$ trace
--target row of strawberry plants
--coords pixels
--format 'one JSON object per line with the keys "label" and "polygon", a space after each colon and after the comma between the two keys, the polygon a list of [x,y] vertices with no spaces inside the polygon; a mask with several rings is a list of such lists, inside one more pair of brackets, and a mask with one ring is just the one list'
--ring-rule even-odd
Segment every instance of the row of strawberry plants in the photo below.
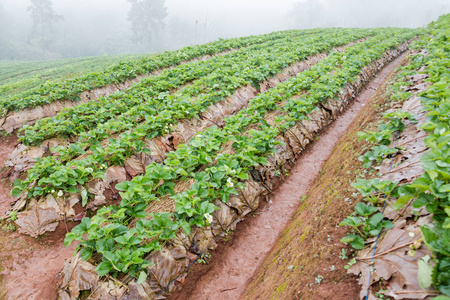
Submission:
{"label": "row of strawberry plants", "polygon": [[428,275],[419,276],[421,287],[426,288],[432,284],[445,295],[450,296],[450,151],[450,119],[449,115],[450,103],[450,43],[448,37],[450,33],[450,14],[438,18],[436,22],[430,24],[431,35],[425,49],[429,51],[428,55],[419,53],[408,67],[403,70],[406,74],[425,66],[424,74],[428,75],[427,81],[431,83],[427,90],[419,93],[428,118],[421,128],[429,134],[425,139],[425,145],[430,149],[423,155],[421,160],[425,173],[411,184],[399,187],[399,197],[395,205],[398,210],[412,199],[416,199],[412,205],[416,208],[426,207],[427,211],[433,214],[433,224],[421,226],[422,235],[426,244],[434,254],[433,265],[423,259],[419,265],[419,273]]}
{"label": "row of strawberry plants", "polygon": [[[329,91],[335,97],[346,83],[355,78],[364,66],[382,56],[385,51],[412,36],[411,32],[388,31],[386,35],[373,38],[371,42],[350,51],[333,54],[308,71],[281,84],[284,88],[277,87],[259,95],[250,104],[252,110],[259,108],[261,118],[254,122],[260,122],[260,130],[250,130],[247,135],[240,136],[247,126],[231,122],[222,129],[212,128],[191,140],[190,144],[181,146],[177,152],[178,156],[170,155],[164,164],[150,164],[145,175],[135,177],[132,181],[122,183],[117,186],[122,192],[122,201],[120,206],[103,207],[92,219],[85,218],[66,238],[65,245],[79,239],[82,259],[88,259],[94,251],[102,254],[104,260],[96,267],[99,275],[110,273],[129,273],[134,276],[139,276],[139,281],[145,280],[146,274],[144,268],[150,264],[143,259],[146,253],[159,249],[160,244],[175,237],[175,232],[181,227],[188,236],[193,225],[201,227],[210,222],[210,215],[216,208],[211,202],[218,198],[226,202],[231,194],[237,194],[236,188],[244,188],[249,168],[267,164],[266,155],[275,152],[275,146],[281,142],[275,138],[281,133],[293,126],[296,121],[304,119],[319,103],[326,100],[320,90],[322,86],[310,89],[308,95],[303,96],[303,109],[292,106],[283,108],[296,113],[277,120],[275,127],[263,122],[266,111],[277,108],[272,103],[281,102],[304,90],[309,90],[302,83],[312,75],[312,85],[319,81],[324,69],[331,70],[333,65],[339,72]],[[164,213],[146,216],[145,209],[150,202],[170,192],[175,180],[186,180],[195,179],[189,190],[172,196],[176,204],[174,214]],[[239,151],[233,154],[220,153],[216,155],[222,144],[234,140],[234,148]],[[134,217],[139,219],[132,228],[126,227]],[[198,173],[198,164],[207,165],[202,171]],[[262,105],[269,98],[272,102],[266,108]],[[133,260],[125,256],[130,253],[135,253]],[[190,158],[190,165],[184,161]],[[149,216],[150,220],[142,219]]]}
{"label": "row of strawberry plants", "polygon": [[[205,110],[208,106],[221,100],[230,95],[240,86],[254,82],[259,82],[279,71],[286,66],[310,55],[328,50],[334,46],[349,42],[365,35],[368,31],[354,30],[345,30],[341,32],[328,35],[323,34],[314,38],[308,38],[289,47],[281,47],[277,50],[259,56],[235,66],[226,77],[224,73],[214,74],[204,80],[213,80],[210,91],[197,97],[194,103],[187,97],[176,98],[168,96],[164,99],[158,99],[162,106],[158,111],[150,109],[147,115],[143,115],[144,122],[135,127],[133,131],[127,131],[121,134],[118,139],[110,139],[107,147],[103,147],[99,141],[124,128],[129,128],[134,126],[135,115],[124,114],[127,116],[101,126],[81,136],[80,142],[70,145],[68,149],[58,147],[59,156],[51,156],[38,159],[36,164],[28,173],[28,178],[21,182],[16,180],[13,195],[18,196],[26,187],[29,198],[61,190],[68,192],[77,192],[79,184],[83,185],[92,178],[103,176],[105,167],[112,164],[121,163],[133,153],[145,150],[144,138],[151,138],[165,134],[172,130],[172,125],[177,119],[190,118]],[[90,149],[92,153],[85,158],[77,160],[71,160],[75,155],[84,154],[84,145],[91,145]],[[131,110],[136,114],[147,113],[145,106],[140,106],[138,110]],[[324,38],[328,38],[328,42],[317,42]],[[200,82],[198,86],[202,87],[204,82]],[[308,45],[312,40],[316,44]],[[87,142],[83,140],[83,136],[87,137]],[[266,62],[260,67],[261,61]],[[240,77],[234,76],[235,71]],[[241,70],[238,74],[237,70]]]}
{"label": "row of strawberry plants", "polygon": [[[448,114],[450,105],[450,93],[448,87],[450,83],[450,62],[448,34],[450,33],[450,15],[446,15],[429,25],[430,35],[424,37],[413,46],[419,49],[424,49],[428,51],[411,56],[407,65],[401,68],[392,87],[391,99],[395,101],[402,101],[410,98],[412,94],[403,89],[410,84],[408,77],[416,74],[420,69],[422,73],[428,75],[426,81],[432,83],[426,90],[418,94],[421,100],[424,110],[427,114],[427,120],[420,128],[429,134],[425,139],[425,146],[430,149],[422,156],[421,161],[425,173],[409,184],[401,184],[389,180],[371,179],[360,179],[352,185],[372,204],[358,203],[354,210],[359,216],[349,216],[340,224],[352,227],[356,230],[358,234],[349,234],[341,240],[357,249],[362,249],[365,245],[365,239],[371,236],[377,236],[383,228],[392,228],[392,223],[384,218],[376,206],[383,202],[381,195],[387,199],[391,196],[395,198],[394,209],[399,210],[406,205],[412,205],[414,209],[421,209],[425,207],[429,213],[433,214],[434,225],[421,225],[423,239],[434,255],[432,266],[428,258],[421,258],[419,265],[418,277],[421,288],[427,288],[432,284],[445,295],[450,296],[450,209],[450,171],[450,119]],[[365,167],[370,167],[374,162],[380,162],[392,153],[396,153],[399,149],[388,147],[394,138],[394,133],[404,131],[403,121],[408,118],[410,122],[416,123],[415,117],[406,112],[395,111],[383,116],[391,121],[387,124],[381,124],[378,131],[361,133],[360,137],[376,144],[359,159],[365,162]]]}
{"label": "row of strawberry plants", "polygon": [[147,74],[161,68],[168,67],[179,64],[184,61],[189,60],[209,54],[211,55],[232,49],[244,47],[254,44],[262,43],[270,40],[282,38],[286,36],[292,36],[303,35],[315,32],[317,30],[292,30],[294,31],[279,32],[258,36],[254,36],[217,41],[207,44],[184,48],[180,50],[172,51],[168,51],[155,56],[146,57],[139,59],[134,62],[123,62],[111,67],[100,73],[93,73],[59,82],[50,82],[39,87],[13,96],[4,98],[0,102],[0,118],[11,112],[26,108],[34,107],[55,101],[62,100],[71,100],[75,101],[79,100],[79,94],[84,91],[102,87],[110,84],[119,83],[135,78],[142,74]]}
{"label": "row of strawberry plants", "polygon": [[250,46],[222,56],[217,56],[206,61],[184,64],[172,69],[164,71],[159,75],[146,78],[140,82],[131,86],[128,90],[115,93],[106,97],[101,97],[95,102],[84,103],[72,108],[65,109],[52,118],[46,118],[39,120],[32,126],[24,126],[19,132],[20,139],[26,145],[35,145],[47,139],[57,136],[64,136],[78,135],[94,128],[98,125],[118,116],[132,109],[128,114],[141,110],[140,105],[145,104],[147,107],[151,105],[160,105],[162,98],[167,97],[168,91],[178,88],[183,85],[222,69],[230,69],[241,61],[249,60],[258,55],[261,51],[269,52],[278,47],[291,44],[295,41],[304,38],[300,37],[279,39],[260,44]]}

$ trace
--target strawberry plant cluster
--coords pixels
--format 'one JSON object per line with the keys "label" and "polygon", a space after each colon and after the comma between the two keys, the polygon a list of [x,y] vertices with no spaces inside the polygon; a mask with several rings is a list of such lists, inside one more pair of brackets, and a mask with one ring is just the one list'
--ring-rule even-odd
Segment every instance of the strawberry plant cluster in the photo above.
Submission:
{"label": "strawberry plant cluster", "polygon": [[[180,119],[198,117],[200,112],[204,111],[211,105],[225,99],[232,94],[241,86],[259,83],[293,63],[315,54],[330,50],[334,47],[353,41],[374,32],[363,30],[346,29],[342,30],[327,32],[309,37],[294,39],[273,49],[266,50],[262,48],[257,52],[251,52],[251,59],[235,64],[227,70],[220,68],[214,72],[196,81],[190,86],[173,94],[163,93],[154,98],[150,98],[140,106],[133,107],[127,112],[98,126],[91,130],[80,135],[79,141],[66,148],[61,146],[54,149],[59,155],[46,157],[37,160],[36,164],[29,170],[27,179],[20,181],[16,181],[13,195],[18,196],[26,189],[29,198],[46,195],[53,190],[62,190],[70,192],[76,192],[82,190],[79,186],[97,177],[103,178],[106,166],[121,164],[134,153],[145,151],[146,147],[142,140],[165,135],[173,130]],[[85,154],[88,147],[90,154],[83,158],[75,159],[77,156]],[[105,146],[100,142],[109,139],[109,143]],[[119,134],[118,138],[109,138],[112,134]],[[324,82],[318,88],[328,86]],[[142,98],[141,94],[135,96]]]}
{"label": "strawberry plant cluster", "polygon": [[[84,219],[82,223],[66,236],[66,245],[78,239],[83,259],[87,259],[94,253],[101,254],[102,262],[96,267],[100,275],[126,273],[136,276],[141,283],[146,278],[148,261],[143,260],[147,253],[158,250],[161,246],[181,232],[188,236],[193,227],[202,227],[211,224],[211,214],[218,209],[213,203],[217,199],[227,203],[231,195],[235,195],[246,186],[250,170],[266,165],[268,157],[276,151],[276,146],[283,142],[279,136],[294,126],[297,121],[305,120],[316,109],[330,98],[337,99],[345,85],[357,79],[362,69],[382,57],[387,50],[393,49],[416,35],[417,31],[393,29],[384,29],[366,40],[349,47],[344,52],[334,52],[309,69],[283,82],[250,100],[248,107],[233,115],[224,119],[224,127],[212,126],[191,139],[189,143],[178,145],[177,149],[168,153],[163,163],[154,162],[147,166],[145,174],[135,177],[130,181],[125,181],[115,186],[121,191],[122,202],[117,206],[102,207],[94,217]],[[175,202],[175,208],[173,212],[147,214],[146,209],[149,203],[168,196]],[[305,46],[294,51],[304,51],[302,58],[325,50],[325,48]],[[181,181],[192,182],[187,190],[177,193],[174,189],[175,184]],[[281,112],[272,124],[268,123],[266,118],[269,113],[276,111]],[[224,151],[224,146],[231,143],[233,151]],[[367,231],[381,230],[376,226]],[[345,39],[346,35],[335,38]],[[133,252],[134,256],[126,256]],[[328,39],[333,40],[332,35]],[[354,40],[353,36],[349,40]]]}
{"label": "strawberry plant cluster", "polygon": [[[418,73],[427,75],[425,81],[430,84],[427,89],[418,93],[427,117],[426,121],[420,128],[428,134],[424,141],[428,151],[420,158],[424,173],[410,184],[402,184],[376,178],[367,180],[361,179],[353,184],[366,199],[376,205],[383,203],[384,199],[393,196],[396,200],[393,207],[398,210],[412,202],[413,208],[418,209],[425,208],[433,217],[433,224],[421,225],[421,232],[425,243],[433,254],[432,260],[428,257],[420,259],[418,279],[422,288],[427,288],[432,284],[444,295],[450,296],[450,160],[450,124],[449,120],[450,98],[450,44],[449,40],[450,28],[450,15],[445,15],[429,25],[429,34],[424,36],[415,43],[414,47],[426,50],[412,56],[408,64],[401,68],[396,80],[392,85],[393,89],[391,100],[400,102],[409,98],[412,94],[405,91],[404,87],[409,85],[407,77]],[[379,126],[379,131],[360,133],[360,137],[377,144],[361,157],[366,167],[370,167],[374,161],[379,162],[391,154],[396,153],[398,149],[388,147],[393,139],[394,133],[404,130],[404,120],[415,121],[415,117],[403,112],[397,111],[384,116],[391,122]],[[380,230],[371,231],[375,226],[388,229],[393,226],[377,209],[370,204],[358,203],[355,209],[355,216],[348,217],[340,224],[353,227],[357,234],[350,234],[340,241],[351,244],[356,249],[364,248],[364,240],[369,237],[378,235]]]}
{"label": "strawberry plant cluster", "polygon": [[58,82],[50,82],[16,95],[6,97],[0,101],[0,117],[6,116],[9,112],[16,111],[26,108],[30,108],[60,100],[67,100],[78,101],[80,93],[102,87],[111,84],[117,84],[135,78],[140,75],[147,74],[159,69],[179,64],[182,62],[207,55],[212,55],[232,49],[244,47],[255,44],[260,44],[270,40],[274,40],[292,35],[305,34],[313,33],[320,30],[294,30],[286,32],[274,32],[269,34],[257,36],[253,36],[231,39],[220,39],[214,42],[202,45],[193,46],[174,51],[167,51],[152,57],[146,57],[138,59],[134,61],[126,61],[110,67],[102,72],[89,74]]}

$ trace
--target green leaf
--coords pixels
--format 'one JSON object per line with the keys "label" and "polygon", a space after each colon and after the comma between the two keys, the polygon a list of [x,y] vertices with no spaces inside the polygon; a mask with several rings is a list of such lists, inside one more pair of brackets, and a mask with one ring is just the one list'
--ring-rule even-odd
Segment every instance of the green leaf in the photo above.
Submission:
{"label": "green leaf", "polygon": [[442,225],[443,228],[450,229],[450,217],[449,217],[445,218],[445,219]]}
{"label": "green leaf", "polygon": [[13,197],[18,198],[19,198],[22,193],[23,189],[18,187],[16,187],[12,189],[11,193]]}
{"label": "green leaf", "polygon": [[358,235],[350,234],[340,239],[341,242],[344,243],[349,244],[354,248],[359,250],[364,248],[365,244],[365,243],[364,239],[360,236]]}
{"label": "green leaf", "polygon": [[67,247],[75,240],[76,236],[76,234],[72,232],[70,232],[66,234],[64,241],[64,246]]}
{"label": "green leaf", "polygon": [[128,243],[128,241],[126,237],[124,236],[119,236],[113,239],[115,240],[115,241],[120,244],[127,245]]}
{"label": "green leaf", "polygon": [[439,188],[439,192],[442,193],[449,193],[450,191],[450,184],[445,184],[447,185],[443,185]]}
{"label": "green leaf", "polygon": [[97,266],[95,270],[96,270],[99,276],[103,276],[109,273],[112,268],[112,264],[109,262],[102,262]]}
{"label": "green leaf", "polygon": [[372,217],[368,219],[368,224],[372,225],[371,226],[371,227],[376,228],[379,223],[383,220],[384,216],[382,213],[378,213],[372,216]]}
{"label": "green leaf", "polygon": [[73,151],[77,154],[82,155],[86,153],[82,148],[75,144],[71,144],[69,147],[69,149]]}
{"label": "green leaf", "polygon": [[139,275],[139,277],[137,283],[139,285],[143,283],[147,278],[147,273],[146,275],[145,271],[141,271]]}
{"label": "green leaf", "polygon": [[88,198],[88,193],[86,189],[85,189],[81,192],[82,202],[82,207],[83,207],[87,204]]}
{"label": "green leaf", "polygon": [[353,217],[349,216],[340,223],[339,226],[348,226],[357,227],[363,223],[359,217]]}
{"label": "green leaf", "polygon": [[434,200],[434,196],[430,194],[422,193],[421,193],[417,199],[413,202],[412,206],[417,209],[418,208],[419,208],[433,202]]}
{"label": "green leaf", "polygon": [[116,184],[115,188],[120,191],[125,191],[127,190],[129,186],[129,182],[127,181],[123,181],[123,182]]}
{"label": "green leaf", "polygon": [[430,264],[429,262],[431,257],[427,255],[419,259],[418,266],[418,280],[419,284],[422,289],[426,289],[431,286],[432,282],[433,282],[432,278],[433,268]]}
{"label": "green leaf", "polygon": [[181,226],[184,232],[188,237],[191,231],[191,227],[189,223],[187,222],[182,222]]}
{"label": "green leaf", "polygon": [[82,260],[86,261],[91,257],[93,252],[92,249],[93,248],[83,248],[80,252],[80,256]]}
{"label": "green leaf", "polygon": [[398,210],[404,206],[413,198],[414,198],[414,195],[404,195],[400,197],[399,197],[397,201],[393,204],[393,208],[397,211]]}
{"label": "green leaf", "polygon": [[378,211],[378,208],[370,204],[368,205],[362,202],[356,203],[355,210],[359,215],[364,216],[368,216]]}

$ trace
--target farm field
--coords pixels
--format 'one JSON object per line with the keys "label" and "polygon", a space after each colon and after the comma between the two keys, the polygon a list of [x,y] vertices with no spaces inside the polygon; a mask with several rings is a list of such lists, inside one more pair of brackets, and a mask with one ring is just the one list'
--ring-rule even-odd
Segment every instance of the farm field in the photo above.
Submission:
{"label": "farm field", "polygon": [[62,59],[47,61],[12,61],[4,60],[0,61],[0,97],[6,97],[35,88],[45,83],[64,80],[79,76],[89,72],[99,72],[107,68],[120,62],[127,62],[134,61],[140,58],[152,55],[114,55],[116,56],[92,57],[87,57],[66,59]]}
{"label": "farm field", "polygon": [[[448,169],[449,44],[450,15],[445,15],[425,28],[332,28],[284,31],[227,40],[151,55],[124,57],[76,59],[60,65],[52,61],[30,66],[4,64],[0,75],[1,167],[0,191],[6,194],[1,202],[2,228],[0,235],[0,298],[11,299],[151,299],[165,297],[176,299],[207,299],[222,296],[232,299],[359,299],[367,295],[424,299],[442,295],[450,296],[449,180]],[[392,252],[416,266],[400,271],[382,272],[396,267]],[[358,258],[371,256],[378,273]],[[422,144],[407,145],[411,139],[420,140]],[[18,288],[25,275],[31,281]],[[386,252],[388,263],[378,258]],[[381,252],[372,249],[380,243]]]}

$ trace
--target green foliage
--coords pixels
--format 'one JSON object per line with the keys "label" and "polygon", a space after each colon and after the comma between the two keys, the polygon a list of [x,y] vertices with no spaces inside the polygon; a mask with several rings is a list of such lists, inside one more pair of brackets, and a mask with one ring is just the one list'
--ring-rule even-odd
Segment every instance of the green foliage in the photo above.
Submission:
{"label": "green foliage", "polygon": [[357,179],[355,183],[352,183],[351,186],[355,188],[364,196],[366,201],[370,201],[376,205],[380,203],[380,199],[384,194],[384,198],[388,198],[393,193],[397,183],[393,182],[389,180],[384,180],[377,178],[373,178],[371,179]]}
{"label": "green foliage", "polygon": [[[429,27],[432,37],[424,37],[416,43],[418,48],[424,47],[429,54],[425,55],[421,52],[411,59],[409,65],[403,67],[396,79],[398,83],[393,85],[394,91],[393,100],[408,99],[411,94],[403,91],[401,87],[409,84],[403,80],[413,74],[419,69],[425,67],[423,73],[427,74],[430,85],[425,91],[419,93],[424,109],[427,113],[427,119],[421,128],[430,134],[425,138],[425,143],[429,150],[423,155],[421,160],[425,173],[411,184],[401,185],[391,190],[392,184],[372,185],[371,180],[360,180],[354,186],[366,196],[370,194],[375,189],[398,198],[393,207],[398,210],[414,199],[412,206],[417,209],[424,207],[433,215],[434,224],[421,226],[421,230],[425,243],[433,253],[433,259],[427,256],[419,260],[419,282],[422,288],[428,288],[432,283],[441,293],[450,296],[450,168],[450,105],[448,101],[450,97],[450,75],[448,65],[450,60],[448,35],[450,28],[450,15],[444,15],[436,22],[432,22]],[[417,123],[416,118],[404,112],[396,111],[384,115],[384,118],[389,120],[389,124],[380,125],[380,130],[377,134],[373,132],[360,134],[361,137],[382,145],[374,147],[361,158],[367,167],[371,165],[373,161],[383,158],[390,148],[381,148],[390,144],[389,132],[400,131],[404,130],[404,121],[408,118],[410,122]],[[357,227],[358,221],[347,218],[346,225]],[[434,299],[449,297],[441,296]],[[382,216],[376,217],[381,220]]]}
{"label": "green foliage", "polygon": [[390,155],[395,154],[399,151],[397,148],[392,148],[385,145],[380,145],[378,146],[372,146],[370,150],[371,151],[368,151],[363,155],[359,157],[359,160],[364,162],[364,167],[367,168],[371,167],[374,161],[378,163],[382,161]]}
{"label": "green foliage", "polygon": [[373,236],[377,236],[383,228],[389,229],[393,227],[392,222],[388,220],[384,220],[384,215],[378,211],[378,209],[370,204],[368,205],[360,201],[355,207],[355,213],[360,216],[350,216],[343,220],[338,226],[348,226],[352,228],[360,235],[350,234],[340,240],[341,242],[345,243],[349,243],[353,248],[358,249],[364,249],[364,241],[368,238]]}
{"label": "green foliage", "polygon": [[[139,278],[145,270],[146,262],[140,260],[149,252],[157,250],[160,245],[174,238],[178,231],[189,234],[192,227],[209,226],[214,220],[214,212],[217,208],[212,202],[219,200],[226,202],[244,188],[250,171],[256,171],[261,166],[267,164],[267,157],[276,151],[276,146],[283,143],[276,138],[299,120],[303,120],[324,101],[331,97],[337,97],[344,85],[356,78],[364,66],[381,57],[386,50],[413,36],[414,32],[407,30],[380,30],[375,36],[348,48],[343,53],[335,52],[309,70],[289,79],[272,89],[253,98],[245,108],[224,120],[222,128],[213,125],[191,139],[187,144],[178,145],[176,150],[169,152],[163,164],[154,162],[147,166],[145,173],[117,185],[122,198],[121,205],[101,208],[90,222],[84,221],[66,236],[66,245],[77,240],[85,258],[96,252],[102,255],[103,262],[97,267],[100,274],[128,273]],[[281,49],[268,54],[262,50],[261,55],[248,63],[254,65],[253,69],[233,67],[234,74],[213,74],[199,80],[213,88],[200,95],[195,84],[184,90],[197,96],[196,102],[186,101],[182,96],[175,101],[166,95],[158,99],[165,105],[163,110],[151,111],[142,124],[128,126],[133,129],[121,133],[119,139],[111,140],[106,149],[96,141],[97,137],[92,132],[85,136],[90,141],[92,154],[87,159],[97,163],[95,171],[104,164],[119,163],[131,154],[145,149],[141,140],[165,134],[174,128],[177,120],[196,115],[208,106],[224,99],[231,94],[240,86],[263,81],[289,64],[338,45],[344,44],[376,31],[344,30],[327,33],[310,39],[294,40],[290,47],[276,46]],[[175,212],[149,215],[145,211],[147,204],[163,197],[170,197],[175,203]],[[388,224],[377,219],[379,215],[375,214],[362,222],[363,234],[368,235]],[[264,119],[268,111],[276,109],[286,113],[284,117],[278,117],[272,125]],[[174,194],[173,185],[181,181],[193,181],[188,190]],[[76,155],[78,148],[62,149],[57,163]],[[366,215],[374,209],[369,206],[359,207],[361,214]],[[233,151],[229,153],[222,151],[225,144],[231,144]],[[299,97],[291,98],[305,90],[309,92]],[[354,244],[361,245],[361,240],[355,237]],[[112,131],[108,129],[101,134],[111,135]],[[127,114],[126,119],[132,119],[133,114]],[[83,144],[78,144],[81,149],[86,149]],[[143,107],[132,111],[138,113]],[[328,75],[335,69],[334,76]],[[284,102],[281,108],[276,105]],[[172,101],[165,102],[166,97]],[[39,188],[33,185],[32,190]]]}
{"label": "green foliage", "polygon": [[169,51],[153,56],[146,56],[133,61],[119,62],[100,72],[94,72],[58,82],[48,82],[19,94],[4,98],[0,100],[0,117],[4,117],[9,112],[40,106],[49,103],[60,100],[67,100],[78,101],[80,93],[102,87],[111,84],[116,84],[133,79],[140,75],[150,73],[158,69],[168,67],[179,64],[184,61],[192,59],[209,54],[213,54],[227,50],[258,44],[292,35],[297,35],[309,32],[293,30],[286,33],[286,35],[280,35],[278,32],[259,36],[253,36],[224,40],[223,39],[207,44],[189,47],[174,51]]}

